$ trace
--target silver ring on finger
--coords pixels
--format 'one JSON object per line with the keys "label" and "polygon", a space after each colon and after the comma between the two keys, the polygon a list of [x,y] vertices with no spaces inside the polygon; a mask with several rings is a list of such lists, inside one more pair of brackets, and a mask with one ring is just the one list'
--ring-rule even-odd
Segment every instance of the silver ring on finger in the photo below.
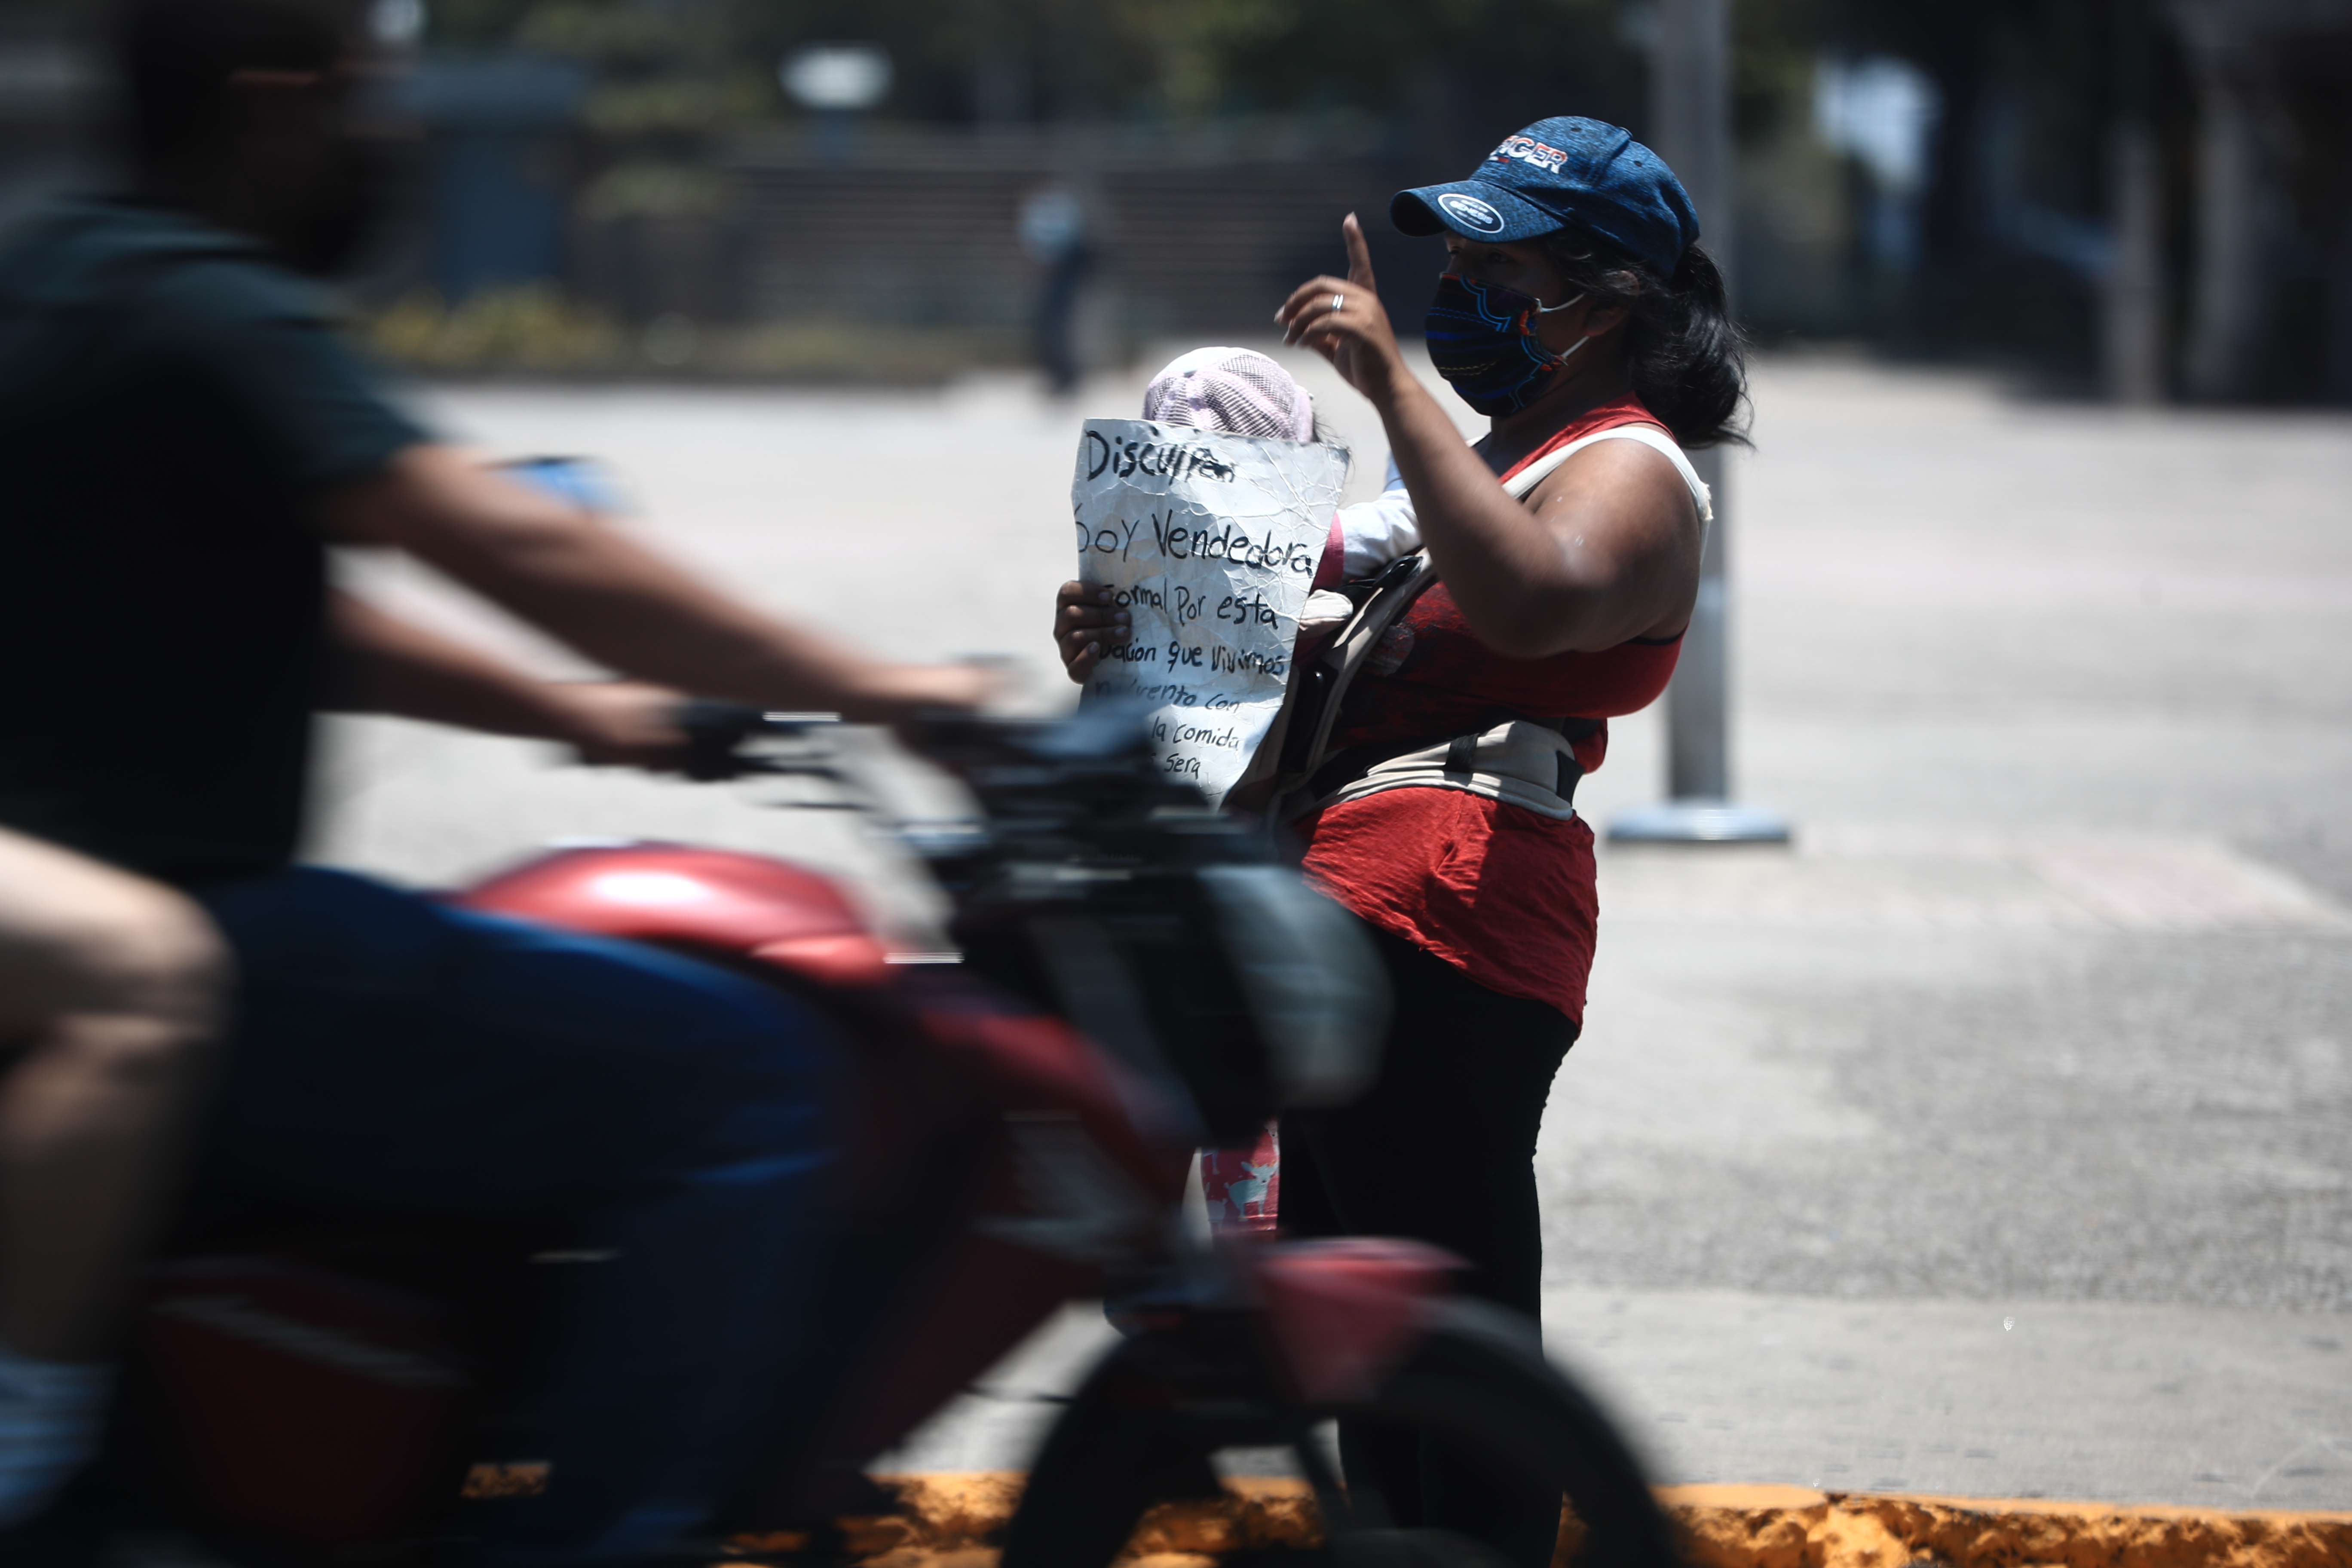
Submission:
{"label": "silver ring on finger", "polygon": [[1332,294],[1329,309],[1330,312],[1336,314],[1341,311],[1344,301],[1344,295],[1339,292]]}

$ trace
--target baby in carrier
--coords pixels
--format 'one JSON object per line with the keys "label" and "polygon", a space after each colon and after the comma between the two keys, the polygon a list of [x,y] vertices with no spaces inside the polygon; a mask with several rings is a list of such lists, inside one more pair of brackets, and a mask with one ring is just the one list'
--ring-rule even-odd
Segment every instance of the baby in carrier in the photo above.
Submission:
{"label": "baby in carrier", "polygon": [[[1311,395],[1284,369],[1266,355],[1246,349],[1212,346],[1193,350],[1171,361],[1147,386],[1141,417],[1150,421],[1262,438],[1305,441],[1319,439]],[[1211,1224],[1220,1229],[1272,1230],[1276,1225],[1279,1195],[1278,1124],[1269,1122],[1252,1147],[1202,1152],[1201,1177]],[[1309,620],[1301,622],[1304,636],[1317,607],[1310,600]],[[1335,518],[1334,539],[1341,527]]]}

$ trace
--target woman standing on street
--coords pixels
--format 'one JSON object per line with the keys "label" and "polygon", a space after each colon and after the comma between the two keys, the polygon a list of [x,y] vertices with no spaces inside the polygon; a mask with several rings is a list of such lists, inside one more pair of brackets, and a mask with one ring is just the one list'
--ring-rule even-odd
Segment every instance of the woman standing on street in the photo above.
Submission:
{"label": "woman standing on street", "polygon": [[[1696,601],[1707,497],[1681,450],[1731,438],[1744,393],[1741,342],[1685,191],[1666,165],[1620,127],[1559,117],[1507,138],[1464,181],[1399,193],[1390,216],[1408,235],[1444,235],[1447,260],[1425,323],[1431,361],[1492,429],[1473,447],[1406,365],[1379,298],[1357,218],[1344,222],[1350,274],[1303,283],[1276,315],[1287,341],[1319,351],[1380,412],[1392,452],[1391,493],[1340,515],[1347,576],[1365,576],[1389,557],[1424,548],[1435,574],[1346,695],[1312,785],[1318,807],[1300,819],[1308,877],[1376,928],[1396,996],[1380,1083],[1354,1105],[1285,1117],[1281,1226],[1287,1235],[1386,1234],[1427,1239],[1468,1261],[1465,1288],[1531,1316],[1540,1308],[1541,1237],[1531,1158],[1550,1082],[1580,1026],[1597,922],[1592,834],[1569,804],[1577,777],[1601,763],[1608,717],[1641,710],[1664,691]],[[1523,1568],[1549,1562],[1559,1498],[1501,1485],[1413,1431],[1343,1431],[1346,1473],[1375,1483],[1400,1523],[1483,1538]],[[1122,631],[1112,614],[1066,593],[1057,631],[1077,678]]]}

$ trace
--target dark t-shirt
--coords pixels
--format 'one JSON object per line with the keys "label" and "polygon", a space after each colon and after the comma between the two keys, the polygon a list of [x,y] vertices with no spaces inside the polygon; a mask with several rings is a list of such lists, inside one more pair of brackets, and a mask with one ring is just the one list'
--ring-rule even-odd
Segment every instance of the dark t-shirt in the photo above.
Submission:
{"label": "dark t-shirt", "polygon": [[424,434],[386,403],[367,372],[332,334],[313,289],[249,243],[162,210],[93,201],[59,209],[0,258],[0,823],[182,882],[272,868],[290,858],[300,828],[311,723],[323,674],[324,559],[313,513],[321,492],[370,477]]}

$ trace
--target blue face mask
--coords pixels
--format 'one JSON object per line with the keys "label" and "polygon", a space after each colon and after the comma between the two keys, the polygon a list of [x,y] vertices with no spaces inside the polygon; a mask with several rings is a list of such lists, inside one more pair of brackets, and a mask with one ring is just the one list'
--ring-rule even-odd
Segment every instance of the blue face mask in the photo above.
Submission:
{"label": "blue face mask", "polygon": [[1435,298],[1424,320],[1428,351],[1434,367],[1475,411],[1494,417],[1519,412],[1551,390],[1567,360],[1588,342],[1591,334],[1557,355],[1538,341],[1536,326],[1538,316],[1568,309],[1586,297],[1582,292],[1559,305],[1548,307],[1533,297],[1507,288],[1475,282],[1451,272],[1441,275]]}

